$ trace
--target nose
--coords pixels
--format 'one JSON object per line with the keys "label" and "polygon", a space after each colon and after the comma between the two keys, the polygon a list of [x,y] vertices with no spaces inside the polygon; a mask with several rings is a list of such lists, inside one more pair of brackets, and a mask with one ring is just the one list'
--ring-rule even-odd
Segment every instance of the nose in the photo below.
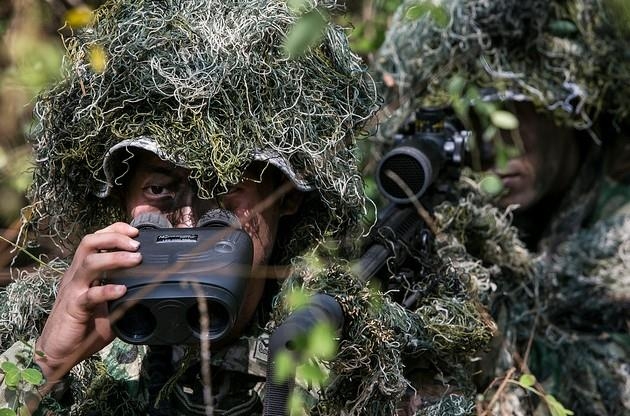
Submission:
{"label": "nose", "polygon": [[174,227],[179,228],[188,228],[195,227],[200,218],[209,210],[219,208],[219,205],[215,199],[202,199],[193,197],[183,204],[175,210],[171,212],[169,219]]}
{"label": "nose", "polygon": [[191,228],[195,226],[195,217],[193,209],[191,206],[183,206],[176,211],[171,214],[172,218],[170,220],[174,228]]}

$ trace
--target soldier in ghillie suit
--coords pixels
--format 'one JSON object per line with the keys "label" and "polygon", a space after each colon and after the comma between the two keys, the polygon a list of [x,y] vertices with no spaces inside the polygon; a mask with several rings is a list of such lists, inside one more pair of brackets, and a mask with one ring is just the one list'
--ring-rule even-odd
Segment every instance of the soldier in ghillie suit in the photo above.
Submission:
{"label": "soldier in ghillie suit", "polygon": [[[289,265],[327,238],[340,239],[354,233],[363,210],[362,182],[356,167],[355,140],[377,105],[375,89],[359,58],[350,51],[342,29],[327,23],[320,43],[301,56],[289,58],[282,47],[288,33],[304,12],[327,14],[335,10],[335,2],[323,2],[310,10],[294,11],[283,1],[136,1],[112,0],[96,11],[93,23],[67,40],[68,53],[64,81],[39,98],[36,109],[39,126],[33,137],[36,164],[27,229],[50,235],[74,255],[42,266],[36,273],[23,273],[1,293],[2,345],[6,358],[21,365],[29,343],[30,357],[25,360],[39,366],[47,381],[38,389],[44,396],[41,408],[69,414],[207,414],[207,409],[244,414],[260,413],[260,385],[264,378],[264,358],[249,355],[268,321],[272,297],[278,292],[280,277],[272,275],[265,265]],[[195,225],[204,211],[218,206],[235,214],[254,243],[253,271],[229,345],[212,346],[212,401],[204,400],[196,348],[148,349],[115,341],[107,319],[106,302],[121,297],[126,290],[122,285],[99,284],[105,270],[131,268],[142,260],[133,239],[139,232],[125,222],[144,212],[162,213],[176,227]],[[7,375],[0,402],[12,407],[31,399],[11,388]],[[89,59],[100,51],[104,52],[106,67],[99,72]]]}
{"label": "soldier in ghillie suit", "polygon": [[[630,235],[630,190],[626,163],[630,109],[630,56],[627,41],[630,31],[627,2],[591,0],[543,1],[474,1],[446,0],[435,2],[406,1],[397,11],[374,65],[385,85],[384,92],[390,117],[382,131],[386,139],[416,108],[450,106],[477,134],[477,150],[491,143],[519,148],[519,154],[493,168],[504,189],[493,202],[507,210],[531,254],[531,273],[524,279],[511,278],[505,269],[489,284],[481,287],[481,298],[499,326],[495,351],[484,360],[485,379],[480,382],[484,398],[477,409],[498,414],[544,414],[546,409],[557,405],[554,398],[579,415],[620,415],[630,413],[630,341],[628,334],[630,287],[627,246]],[[503,108],[510,111],[518,118],[518,127],[505,130],[501,120],[491,118],[493,111]],[[465,245],[472,254],[479,241],[465,239]],[[488,266],[492,259],[476,256]]]}
{"label": "soldier in ghillie suit", "polygon": [[[0,294],[0,334],[3,368],[0,390],[1,407],[17,408],[23,405],[60,414],[249,414],[260,413],[266,361],[256,346],[292,312],[292,289],[331,295],[342,307],[345,321],[335,356],[319,363],[329,375],[329,383],[320,388],[307,385],[306,407],[313,414],[389,414],[411,409],[406,398],[414,393],[412,378],[428,374],[439,376],[439,384],[457,386],[432,395],[420,393],[422,414],[467,414],[475,408],[472,359],[491,339],[495,328],[481,307],[478,294],[497,274],[497,264],[515,276],[524,276],[529,266],[524,251],[501,211],[487,205],[482,211],[472,198],[436,209],[437,244],[420,259],[427,282],[420,297],[406,309],[354,277],[351,260],[365,204],[357,162],[356,139],[377,106],[375,87],[338,26],[325,19],[321,40],[299,56],[287,57],[282,44],[302,13],[326,16],[335,10],[335,3],[322,1],[295,12],[284,1],[208,0],[154,1],[112,0],[95,12],[93,23],[66,40],[68,51],[64,80],[40,97],[35,110],[39,121],[32,139],[36,164],[23,236],[29,242],[35,232],[52,238],[73,255],[44,264],[35,272],[21,271]],[[205,350],[196,345],[164,347],[125,344],[113,336],[104,303],[124,295],[125,286],[102,283],[103,271],[132,268],[142,260],[133,238],[139,231],[126,222],[144,212],[163,214],[175,226],[191,227],[207,209],[218,207],[233,212],[254,242],[254,277],[249,282],[240,317],[228,342]],[[488,267],[466,253],[463,242],[482,235],[487,238],[475,247],[477,255],[491,260]],[[100,69],[89,60],[104,51],[106,66]]]}

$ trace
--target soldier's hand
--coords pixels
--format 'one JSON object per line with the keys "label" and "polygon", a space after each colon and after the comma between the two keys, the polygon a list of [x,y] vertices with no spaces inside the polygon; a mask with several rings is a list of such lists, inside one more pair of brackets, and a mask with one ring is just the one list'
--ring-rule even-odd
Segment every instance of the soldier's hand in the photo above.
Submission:
{"label": "soldier's hand", "polygon": [[128,224],[119,222],[84,237],[76,250],[72,263],[64,275],[52,311],[36,344],[36,350],[44,353],[43,357],[35,357],[48,381],[59,380],[75,365],[108,345],[114,338],[108,315],[107,302],[121,297],[126,291],[125,285],[101,284],[102,275],[105,271],[136,266],[141,262],[141,255],[137,251],[139,243],[132,239],[138,235],[138,230]]}

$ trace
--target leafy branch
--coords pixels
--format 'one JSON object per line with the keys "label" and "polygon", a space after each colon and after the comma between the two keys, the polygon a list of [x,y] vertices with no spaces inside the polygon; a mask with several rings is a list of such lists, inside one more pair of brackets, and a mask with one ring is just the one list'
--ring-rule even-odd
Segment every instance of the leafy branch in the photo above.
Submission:
{"label": "leafy branch", "polygon": [[[16,363],[9,360],[0,363],[0,370],[4,376],[3,381],[8,391],[14,392],[13,399],[13,404],[8,407],[0,409],[0,416],[30,415],[30,413],[27,407],[27,401],[28,395],[37,392],[37,388],[45,383],[44,377],[40,369],[33,365],[33,347],[23,342],[25,348],[22,352],[16,355]],[[43,355],[43,352],[35,351],[34,354]]]}

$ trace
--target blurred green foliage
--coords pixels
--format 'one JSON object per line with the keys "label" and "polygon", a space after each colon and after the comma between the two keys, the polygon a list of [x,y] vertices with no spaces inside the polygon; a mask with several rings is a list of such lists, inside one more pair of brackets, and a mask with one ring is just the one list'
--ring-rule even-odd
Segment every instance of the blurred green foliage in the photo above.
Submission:
{"label": "blurred green foliage", "polygon": [[352,47],[354,51],[364,56],[368,56],[378,48],[384,40],[391,16],[402,2],[402,0],[352,0],[346,2],[348,8],[348,12],[345,17],[349,24],[351,29],[349,35]]}
{"label": "blurred green foliage", "polygon": [[0,113],[4,114],[0,121],[0,201],[0,229],[5,229],[15,225],[19,217],[19,210],[25,203],[24,194],[30,182],[30,151],[25,140],[32,123],[32,106],[34,97],[45,87],[59,77],[63,51],[59,35],[56,30],[60,25],[53,22],[55,17],[50,3],[39,0],[11,0],[0,7],[0,36],[3,46],[0,56]]}

